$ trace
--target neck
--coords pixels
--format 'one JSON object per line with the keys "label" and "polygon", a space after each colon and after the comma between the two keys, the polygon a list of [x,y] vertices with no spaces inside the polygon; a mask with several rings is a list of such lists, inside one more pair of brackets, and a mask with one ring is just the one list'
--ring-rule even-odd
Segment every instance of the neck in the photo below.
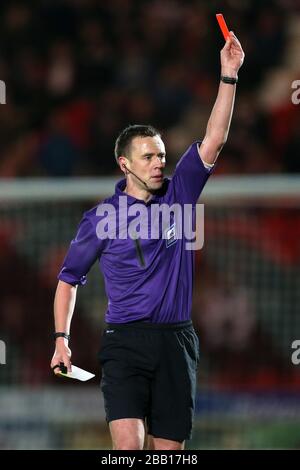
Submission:
{"label": "neck", "polygon": [[125,188],[123,191],[125,193],[137,199],[142,200],[145,202],[147,202],[151,199],[152,195],[152,194],[149,190],[142,188],[137,187],[130,184],[128,180]]}

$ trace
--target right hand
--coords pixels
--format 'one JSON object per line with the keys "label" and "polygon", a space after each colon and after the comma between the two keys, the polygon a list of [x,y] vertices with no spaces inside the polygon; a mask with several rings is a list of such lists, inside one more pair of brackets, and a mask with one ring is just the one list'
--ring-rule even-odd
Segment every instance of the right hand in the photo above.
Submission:
{"label": "right hand", "polygon": [[56,341],[56,346],[54,354],[52,358],[50,366],[54,373],[57,374],[61,371],[60,370],[57,366],[54,370],[53,367],[57,365],[59,366],[61,361],[67,368],[68,372],[71,372],[71,356],[72,354],[70,349],[67,344],[67,340],[63,338],[57,338]]}
{"label": "right hand", "polygon": [[239,41],[232,31],[230,31],[230,37],[226,41],[225,45],[221,51],[221,74],[224,75],[233,76],[235,79],[237,76],[237,74],[244,61],[245,54]]}

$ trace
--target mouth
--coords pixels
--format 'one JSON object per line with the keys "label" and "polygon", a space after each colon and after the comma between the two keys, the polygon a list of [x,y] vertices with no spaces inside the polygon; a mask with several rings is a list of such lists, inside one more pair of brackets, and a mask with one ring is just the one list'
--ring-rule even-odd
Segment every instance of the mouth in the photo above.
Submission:
{"label": "mouth", "polygon": [[157,176],[153,176],[152,179],[154,179],[156,181],[162,181],[163,179],[163,175],[155,175]]}

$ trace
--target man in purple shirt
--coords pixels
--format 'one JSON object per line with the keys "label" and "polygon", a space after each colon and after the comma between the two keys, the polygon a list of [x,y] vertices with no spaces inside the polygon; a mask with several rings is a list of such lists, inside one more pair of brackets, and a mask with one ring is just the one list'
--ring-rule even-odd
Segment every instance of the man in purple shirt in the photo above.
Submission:
{"label": "man in purple shirt", "polygon": [[[102,387],[106,413],[114,448],[119,450],[143,449],[146,426],[149,447],[156,450],[183,449],[185,440],[191,436],[196,387],[196,372],[198,361],[198,340],[190,320],[192,296],[194,250],[187,248],[188,235],[182,230],[183,210],[192,208],[190,219],[195,223],[196,203],[228,135],[234,102],[238,71],[244,60],[244,52],[232,31],[221,53],[221,79],[218,95],[208,123],[204,140],[193,143],[181,158],[171,179],[163,178],[166,159],[165,146],[158,131],[151,126],[129,126],[118,137],[115,148],[116,159],[126,177],[117,183],[115,194],[84,214],[75,238],[71,243],[60,273],[54,306],[56,349],[50,365],[56,374],[61,362],[71,371],[71,352],[68,346],[70,326],[75,304],[77,286],[85,284],[88,271],[97,259],[104,277],[108,303],[106,318],[107,326],[103,335],[100,354],[102,370]],[[175,206],[177,210],[168,212],[168,223],[161,209]]]}

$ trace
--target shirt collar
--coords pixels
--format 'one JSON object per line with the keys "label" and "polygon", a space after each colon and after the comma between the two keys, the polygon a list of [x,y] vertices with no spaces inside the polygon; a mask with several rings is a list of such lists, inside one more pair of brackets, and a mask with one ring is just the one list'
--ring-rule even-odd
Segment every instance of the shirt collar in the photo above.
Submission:
{"label": "shirt collar", "polygon": [[116,196],[127,196],[127,201],[128,205],[131,205],[137,202],[142,202],[140,201],[134,197],[129,195],[126,193],[124,193],[124,190],[126,186],[126,180],[125,178],[118,181],[115,187],[115,192]]}

